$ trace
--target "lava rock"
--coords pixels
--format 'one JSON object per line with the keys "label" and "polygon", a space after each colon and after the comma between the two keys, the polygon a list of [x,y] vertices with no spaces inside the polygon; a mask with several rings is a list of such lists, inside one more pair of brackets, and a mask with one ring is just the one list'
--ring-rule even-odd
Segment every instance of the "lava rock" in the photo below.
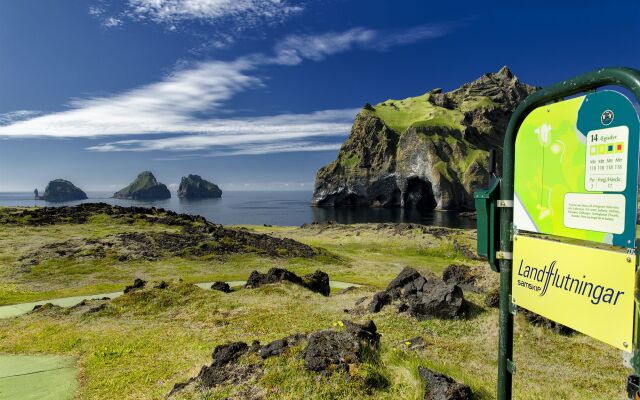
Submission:
{"label": "lava rock", "polygon": [[551,320],[525,309],[519,308],[518,313],[522,315],[529,323],[535,326],[540,326],[549,329],[558,334],[564,335],[566,336],[571,335],[575,332],[573,329]]}
{"label": "lava rock", "polygon": [[69,181],[62,179],[56,179],[49,182],[45,189],[44,195],[38,197],[38,199],[53,202],[63,202],[88,199],[86,193]]}
{"label": "lava rock", "polygon": [[144,288],[147,282],[139,278],[136,278],[133,284],[125,287],[124,292],[125,294],[133,291],[139,289]]}
{"label": "lava rock", "polygon": [[372,301],[369,303],[368,310],[373,313],[379,312],[383,307],[391,302],[391,297],[387,291],[383,291],[376,293],[373,297]]}
{"label": "lava rock", "polygon": [[500,294],[499,288],[495,288],[495,289],[490,290],[485,297],[484,301],[487,306],[493,308],[498,308],[499,306]]}
{"label": "lava rock", "polygon": [[220,291],[224,293],[231,293],[232,291],[230,286],[227,282],[217,281],[212,284],[210,288],[214,290]]}
{"label": "lava rock", "polygon": [[306,338],[306,335],[298,333],[281,339],[279,339],[262,346],[258,352],[259,356],[264,359],[281,354],[288,348],[299,344],[302,340]]}
{"label": "lava rock", "polygon": [[330,284],[328,275],[324,272],[318,270],[311,274],[301,277],[290,271],[280,268],[271,268],[265,275],[257,271],[253,271],[248,278],[244,288],[256,288],[266,284],[278,283],[284,281],[288,281],[306,288],[314,292],[319,293],[325,296],[329,296],[330,292]]}
{"label": "lava rock", "polygon": [[363,361],[363,356],[367,348],[375,348],[379,343],[380,336],[377,332],[375,324],[371,321],[364,325],[357,324],[347,321],[342,321],[345,327],[345,331],[327,330],[312,333],[308,338],[308,344],[301,354],[304,361],[304,367],[309,370],[319,372],[325,372],[329,373],[335,370],[348,370],[350,364],[356,364]]}
{"label": "lava rock", "polygon": [[155,285],[154,288],[159,289],[165,289],[169,287],[169,284],[167,282],[163,281],[162,281]]}
{"label": "lava rock", "polygon": [[401,271],[399,275],[389,283],[386,290],[375,294],[368,306],[368,310],[373,313],[380,311],[383,307],[397,300],[397,312],[408,311],[410,315],[420,320],[436,317],[437,318],[449,319],[463,316],[465,303],[463,291],[460,287],[454,284],[448,284],[442,280],[428,279],[423,276],[414,269],[407,267]]}
{"label": "lava rock", "polygon": [[439,281],[427,282],[423,288],[422,295],[417,294],[410,297],[408,302],[409,308],[408,313],[420,320],[427,319],[433,317],[446,319],[450,319],[461,316],[463,312],[464,298],[462,289],[456,285],[449,285]]}
{"label": "lava rock", "polygon": [[449,264],[451,265],[447,266],[443,272],[443,279],[446,283],[451,284],[457,285],[466,290],[477,291],[477,288],[475,286],[476,281],[476,277],[471,272],[471,267],[463,265]]}
{"label": "lava rock", "polygon": [[419,367],[419,373],[426,384],[424,400],[472,400],[472,393],[470,387],[467,385],[456,382],[451,378],[445,375],[435,372],[423,367]]}
{"label": "lava rock", "polygon": [[198,175],[189,174],[188,176],[182,178],[177,193],[178,197],[182,198],[191,199],[218,198],[222,197],[222,190],[217,185],[202,178]]}
{"label": "lava rock", "polygon": [[399,274],[399,275],[390,282],[385,290],[390,290],[396,288],[403,288],[407,283],[415,281],[421,277],[420,273],[414,269],[409,267],[405,267]]}

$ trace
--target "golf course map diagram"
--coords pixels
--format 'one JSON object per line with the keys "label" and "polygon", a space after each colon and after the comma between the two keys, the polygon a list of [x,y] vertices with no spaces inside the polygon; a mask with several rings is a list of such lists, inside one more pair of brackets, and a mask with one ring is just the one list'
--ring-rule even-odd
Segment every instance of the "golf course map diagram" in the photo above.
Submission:
{"label": "golf course map diagram", "polygon": [[514,198],[514,226],[518,230],[548,234],[591,241],[625,247],[635,247],[636,229],[638,166],[638,140],[639,126],[638,115],[629,99],[617,91],[604,90],[537,108],[527,116],[520,126],[516,140]]}

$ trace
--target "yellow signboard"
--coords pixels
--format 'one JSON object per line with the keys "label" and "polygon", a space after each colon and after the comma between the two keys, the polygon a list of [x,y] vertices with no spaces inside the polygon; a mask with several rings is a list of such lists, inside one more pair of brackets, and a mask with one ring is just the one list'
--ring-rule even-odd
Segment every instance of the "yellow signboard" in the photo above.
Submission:
{"label": "yellow signboard", "polygon": [[514,239],[513,258],[512,292],[513,302],[517,305],[623,350],[631,352],[634,321],[635,256],[631,256],[624,253],[586,247],[548,240],[517,235]]}

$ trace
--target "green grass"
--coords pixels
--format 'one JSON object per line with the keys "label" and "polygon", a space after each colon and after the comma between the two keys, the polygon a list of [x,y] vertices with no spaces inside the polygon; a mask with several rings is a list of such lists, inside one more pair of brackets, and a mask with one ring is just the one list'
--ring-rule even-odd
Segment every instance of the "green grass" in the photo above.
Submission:
{"label": "green grass", "polygon": [[[0,320],[0,353],[10,354],[67,356],[78,361],[78,399],[163,399],[176,382],[183,382],[196,375],[202,365],[209,363],[213,347],[226,342],[259,340],[264,343],[298,332],[310,332],[330,327],[343,318],[362,321],[372,317],[382,335],[379,357],[359,366],[351,377],[341,372],[325,378],[304,369],[298,356],[300,346],[265,362],[261,375],[245,383],[186,393],[181,398],[220,399],[255,391],[267,399],[422,399],[423,385],[417,374],[417,366],[426,366],[470,385],[477,400],[492,399],[495,388],[498,312],[483,305],[484,293],[464,292],[476,311],[467,319],[418,321],[387,307],[380,313],[353,317],[344,313],[361,297],[370,296],[384,286],[405,266],[412,266],[427,274],[439,275],[450,262],[480,267],[479,287],[489,288],[497,286],[497,276],[483,262],[467,260],[456,249],[474,246],[474,231],[448,230],[439,238],[421,229],[378,228],[374,225],[326,225],[307,228],[281,227],[246,227],[252,231],[290,238],[327,250],[318,257],[285,259],[243,254],[212,260],[170,258],[151,262],[106,263],[87,266],[57,265],[56,274],[25,274],[7,267],[2,272],[8,280],[0,289],[5,296],[15,290],[25,297],[36,297],[57,291],[77,292],[115,284],[107,279],[112,273],[116,281],[138,275],[154,280],[174,278],[168,290],[146,289],[116,298],[103,311],[83,315],[67,309],[28,314],[17,318]],[[514,359],[517,365],[514,394],[520,399],[575,398],[601,399],[622,398],[627,371],[622,365],[618,351],[580,334],[566,337],[532,325],[517,316],[515,331],[516,342]],[[244,289],[225,294],[174,281],[181,276],[186,282],[245,279],[252,269],[264,270],[279,265],[303,274],[319,269],[328,272],[332,280],[356,282],[370,285],[326,298],[291,284],[270,285],[257,289]],[[8,227],[1,233],[2,255],[6,261],[20,254],[21,248],[73,235],[104,235],[120,229],[158,229],[154,226],[132,225],[110,226],[110,220],[98,218],[83,226],[68,224],[37,228]],[[420,353],[409,349],[403,342],[418,335],[424,338],[427,348]],[[20,228],[25,237],[15,234]]]}
{"label": "green grass", "polygon": [[362,112],[370,112],[382,119],[387,125],[398,133],[402,133],[411,126],[423,127],[432,126],[442,126],[459,130],[463,129],[461,123],[463,116],[462,112],[447,109],[433,105],[428,100],[430,94],[425,94],[420,96],[407,98],[402,100],[396,100],[390,99],[374,106],[375,111],[369,111],[365,110]]}

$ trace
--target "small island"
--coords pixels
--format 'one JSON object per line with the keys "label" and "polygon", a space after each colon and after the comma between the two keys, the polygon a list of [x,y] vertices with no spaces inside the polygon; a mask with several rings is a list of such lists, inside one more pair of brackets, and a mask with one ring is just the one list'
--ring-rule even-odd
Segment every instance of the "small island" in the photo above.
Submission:
{"label": "small island", "polygon": [[34,192],[36,199],[52,202],[63,202],[79,200],[84,200],[88,198],[86,193],[69,181],[62,179],[56,179],[49,182],[42,196],[38,196],[37,188]]}
{"label": "small island", "polygon": [[219,198],[222,196],[222,190],[215,184],[202,178],[198,175],[189,174],[188,176],[182,178],[177,193],[179,198],[192,199]]}
{"label": "small island", "polygon": [[140,200],[155,200],[168,199],[172,196],[166,185],[159,183],[150,171],[142,171],[132,183],[112,195],[114,198]]}

